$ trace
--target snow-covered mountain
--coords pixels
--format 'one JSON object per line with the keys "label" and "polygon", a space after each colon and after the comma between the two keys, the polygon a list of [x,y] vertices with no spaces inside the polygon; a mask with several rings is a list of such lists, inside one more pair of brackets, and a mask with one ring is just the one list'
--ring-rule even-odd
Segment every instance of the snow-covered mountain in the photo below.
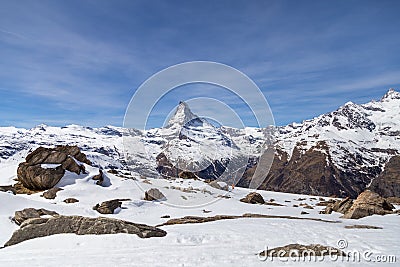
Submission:
{"label": "snow-covered mountain", "polygon": [[[99,128],[91,128],[74,125],[63,127],[55,127],[40,125],[29,130],[10,127],[0,127],[0,164],[14,164],[21,161],[28,152],[39,146],[74,145],[81,147],[91,161],[100,167],[124,169],[131,165],[131,170],[144,176],[158,177],[160,173],[166,176],[198,176],[202,178],[216,178],[226,167],[232,159],[246,159],[247,170],[239,185],[247,186],[262,153],[267,139],[272,134],[272,129],[216,127],[206,120],[193,114],[186,103],[181,102],[165,127],[146,130],[126,129],[110,126]],[[276,154],[272,168],[261,188],[279,191],[321,195],[347,195],[354,196],[367,187],[383,170],[386,163],[392,157],[400,153],[400,93],[391,89],[379,100],[360,105],[349,102],[335,111],[320,116],[313,119],[276,128],[274,134]]]}
{"label": "snow-covered mountain", "polygon": [[[390,158],[400,153],[400,93],[391,89],[379,100],[360,105],[349,102],[337,110],[300,123],[295,123],[282,127],[278,127],[276,136],[277,142],[277,156],[270,172],[261,188],[272,190],[313,194],[349,196],[355,197],[368,186],[383,170],[385,165]],[[244,180],[243,185],[247,185]]]}

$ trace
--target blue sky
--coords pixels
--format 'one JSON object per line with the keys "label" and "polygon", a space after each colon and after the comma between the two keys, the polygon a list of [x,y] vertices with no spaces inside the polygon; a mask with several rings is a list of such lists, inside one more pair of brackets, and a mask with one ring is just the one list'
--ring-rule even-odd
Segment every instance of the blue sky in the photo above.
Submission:
{"label": "blue sky", "polygon": [[[169,66],[187,61],[202,60],[221,62],[238,69],[248,75],[260,88],[270,104],[277,125],[282,125],[295,121],[301,121],[335,109],[349,100],[360,103],[379,98],[391,87],[400,88],[400,1],[170,1],[97,1],[44,1],[0,1],[0,126],[32,127],[41,123],[52,125],[79,124],[88,126],[121,125],[126,107],[136,89],[153,74]],[[195,87],[187,90],[184,96],[180,93],[170,95],[158,112],[166,115],[179,101],[199,94]],[[224,93],[216,92],[212,96],[224,100],[230,97]],[[164,121],[153,120],[154,126]]]}

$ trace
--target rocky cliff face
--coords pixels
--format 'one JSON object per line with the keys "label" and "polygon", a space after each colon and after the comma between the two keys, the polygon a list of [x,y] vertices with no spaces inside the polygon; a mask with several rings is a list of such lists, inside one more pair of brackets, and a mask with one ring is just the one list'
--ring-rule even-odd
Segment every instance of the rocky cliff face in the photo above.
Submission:
{"label": "rocky cliff face", "polygon": [[393,156],[385,166],[384,171],[376,178],[372,182],[369,189],[380,194],[381,196],[386,197],[400,197],[400,156]]}

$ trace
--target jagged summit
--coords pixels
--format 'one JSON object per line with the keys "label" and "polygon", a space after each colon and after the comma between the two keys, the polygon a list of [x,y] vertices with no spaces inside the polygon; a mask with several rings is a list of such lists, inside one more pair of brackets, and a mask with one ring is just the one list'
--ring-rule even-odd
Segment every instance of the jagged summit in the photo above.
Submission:
{"label": "jagged summit", "polygon": [[173,127],[175,126],[179,127],[186,126],[205,126],[205,125],[209,126],[210,124],[204,119],[200,118],[191,111],[188,105],[188,104],[183,101],[180,101],[178,106],[174,114],[169,120],[167,124],[167,128]]}
{"label": "jagged summit", "polygon": [[388,92],[382,97],[381,101],[387,101],[391,99],[400,99],[400,92],[397,92],[394,88],[390,88]]}

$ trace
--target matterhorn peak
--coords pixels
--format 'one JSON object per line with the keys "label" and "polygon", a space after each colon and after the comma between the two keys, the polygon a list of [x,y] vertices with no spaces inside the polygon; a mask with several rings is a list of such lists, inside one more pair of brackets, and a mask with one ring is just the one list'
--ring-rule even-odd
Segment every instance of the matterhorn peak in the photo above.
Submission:
{"label": "matterhorn peak", "polygon": [[388,92],[382,97],[381,101],[387,101],[391,99],[400,99],[400,93],[395,90],[394,88],[390,88]]}
{"label": "matterhorn peak", "polygon": [[191,111],[188,105],[188,104],[183,101],[180,101],[178,106],[174,114],[169,120],[167,126],[168,127],[175,126],[173,125],[183,126],[189,122],[195,120],[201,122],[201,119]]}

